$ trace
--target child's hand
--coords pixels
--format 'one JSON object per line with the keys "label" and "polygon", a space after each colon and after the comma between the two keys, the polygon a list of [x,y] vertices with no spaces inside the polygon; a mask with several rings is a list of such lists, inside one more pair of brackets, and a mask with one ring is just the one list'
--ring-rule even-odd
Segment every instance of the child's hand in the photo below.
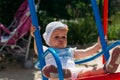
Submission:
{"label": "child's hand", "polygon": [[[35,26],[32,25],[30,29],[30,33],[32,37],[34,37],[34,33],[36,29]],[[38,26],[38,27],[40,31],[40,26]]]}
{"label": "child's hand", "polygon": [[[100,37],[98,37],[98,43],[100,49],[102,46],[100,41]],[[108,40],[106,36],[105,35],[105,40],[108,45]]]}
{"label": "child's hand", "polygon": [[98,47],[101,48],[102,46],[101,47],[100,37],[98,37]]}
{"label": "child's hand", "polygon": [[30,29],[30,33],[32,37],[34,37],[34,33],[36,29],[33,25],[32,25]]}
{"label": "child's hand", "polygon": [[105,36],[105,40],[108,45],[108,40],[107,36]]}

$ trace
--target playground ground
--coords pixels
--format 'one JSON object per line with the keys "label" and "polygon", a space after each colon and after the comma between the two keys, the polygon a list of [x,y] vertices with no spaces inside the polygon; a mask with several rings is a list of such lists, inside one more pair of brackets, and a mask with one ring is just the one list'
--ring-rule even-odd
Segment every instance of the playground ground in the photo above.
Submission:
{"label": "playground ground", "polygon": [[[40,73],[39,75],[40,71],[34,68],[35,69],[26,69],[22,67],[21,66],[21,65],[15,62],[14,63],[10,63],[6,65],[6,68],[0,71],[0,80],[38,80],[39,77],[40,79]],[[90,67],[98,65],[97,66],[103,65],[102,64],[102,57],[100,57],[96,59],[87,63],[86,63],[83,64],[78,66],[82,67]],[[120,72],[120,66],[117,71]]]}

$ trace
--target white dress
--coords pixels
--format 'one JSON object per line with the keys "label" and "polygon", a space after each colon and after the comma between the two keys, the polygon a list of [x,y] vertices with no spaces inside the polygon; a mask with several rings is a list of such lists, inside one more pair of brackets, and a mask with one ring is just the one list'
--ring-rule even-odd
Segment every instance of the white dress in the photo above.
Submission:
{"label": "white dress", "polygon": [[[76,67],[74,60],[74,50],[77,48],[62,48],[64,49],[53,48],[58,55],[61,62],[62,68],[66,68],[71,70],[72,74],[72,78],[71,76],[72,79],[77,78],[78,73],[81,69]],[[45,58],[46,64],[56,65],[55,66],[57,67],[56,63],[52,55],[50,54],[48,54]]]}

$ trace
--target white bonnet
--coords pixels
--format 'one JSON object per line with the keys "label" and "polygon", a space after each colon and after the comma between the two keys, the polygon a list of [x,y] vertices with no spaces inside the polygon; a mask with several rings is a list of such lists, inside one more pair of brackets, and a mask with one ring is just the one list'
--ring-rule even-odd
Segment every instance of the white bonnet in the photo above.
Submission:
{"label": "white bonnet", "polygon": [[54,30],[58,28],[68,28],[67,25],[62,23],[58,21],[56,21],[49,23],[46,27],[46,29],[44,33],[43,32],[43,37],[46,43],[46,44],[50,46],[49,42],[50,40],[51,35]]}

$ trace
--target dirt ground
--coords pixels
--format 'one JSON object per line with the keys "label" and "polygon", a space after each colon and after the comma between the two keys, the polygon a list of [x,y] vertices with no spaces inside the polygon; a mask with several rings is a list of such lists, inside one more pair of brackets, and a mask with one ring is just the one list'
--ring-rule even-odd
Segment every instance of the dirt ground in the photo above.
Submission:
{"label": "dirt ground", "polygon": [[36,69],[27,69],[23,68],[20,64],[16,63],[11,63],[6,65],[5,69],[1,70],[0,73],[0,80],[34,80],[34,75],[36,71]]}
{"label": "dirt ground", "polygon": [[[10,63],[6,65],[6,68],[0,71],[0,80],[38,80],[39,77],[40,79],[40,73],[39,75],[40,71],[34,68],[32,69],[27,69],[23,68],[20,64],[13,62],[15,63]],[[103,65],[102,64],[102,58],[100,57],[96,59],[87,63],[80,65],[78,66],[83,67],[88,67],[89,66],[90,67],[98,65],[97,66]],[[120,72],[120,66],[117,71],[118,72]]]}
{"label": "dirt ground", "polygon": [[[34,80],[34,73],[35,75],[36,71],[39,71],[37,69],[33,68],[30,69],[24,68],[22,64],[14,59],[13,58],[12,56],[12,61],[10,60],[11,61],[8,60],[4,61],[4,65],[3,63],[4,68],[2,70],[0,67],[0,80]],[[31,49],[30,54],[36,54],[32,52],[34,51],[33,50],[32,51]]]}

